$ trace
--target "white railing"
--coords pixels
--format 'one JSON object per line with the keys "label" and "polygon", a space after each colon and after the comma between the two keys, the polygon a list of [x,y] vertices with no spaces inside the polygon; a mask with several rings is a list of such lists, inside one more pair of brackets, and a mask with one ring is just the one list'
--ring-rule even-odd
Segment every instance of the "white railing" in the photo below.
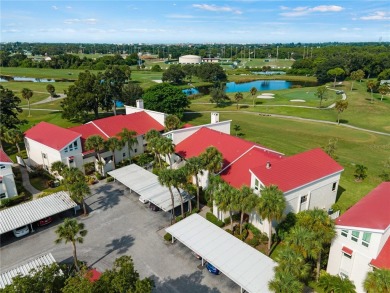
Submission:
{"label": "white railing", "polygon": [[333,220],[339,217],[340,213],[340,210],[337,211],[329,215],[329,217]]}

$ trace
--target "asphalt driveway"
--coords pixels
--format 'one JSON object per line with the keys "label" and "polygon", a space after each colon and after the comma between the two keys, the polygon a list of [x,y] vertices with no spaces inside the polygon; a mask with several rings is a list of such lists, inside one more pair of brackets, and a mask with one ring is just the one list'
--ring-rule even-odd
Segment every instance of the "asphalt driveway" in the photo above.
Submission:
{"label": "asphalt driveway", "polygon": [[[239,287],[224,275],[214,276],[200,266],[201,262],[194,257],[189,249],[179,243],[171,244],[164,241],[160,235],[164,234],[160,230],[168,226],[170,222],[168,213],[151,211],[148,206],[141,203],[136,195],[131,193],[123,186],[117,183],[95,185],[92,190],[92,195],[86,201],[90,211],[89,216],[84,218],[78,215],[78,219],[84,223],[88,233],[83,244],[77,246],[78,257],[89,265],[101,271],[111,268],[115,259],[123,254],[132,256],[136,268],[142,277],[151,277],[155,282],[155,292],[177,292],[210,292],[214,293],[223,292],[239,292]],[[51,252],[57,262],[72,262],[72,249],[70,244],[54,245],[56,226],[63,221],[62,217],[57,216],[55,222],[44,228],[39,228],[33,233],[17,240],[10,233],[2,236],[0,251],[0,266],[2,271],[16,266],[42,254]],[[66,216],[74,216],[71,211]]]}

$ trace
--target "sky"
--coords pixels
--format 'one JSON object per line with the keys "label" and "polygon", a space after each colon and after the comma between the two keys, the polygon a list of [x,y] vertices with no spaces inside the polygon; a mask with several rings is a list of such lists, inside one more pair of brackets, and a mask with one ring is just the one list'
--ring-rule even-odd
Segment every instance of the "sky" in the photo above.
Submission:
{"label": "sky", "polygon": [[152,1],[95,1],[89,0],[67,1],[63,0],[55,1],[30,0],[26,1],[14,0],[1,0],[0,7],[1,42],[50,42],[73,43],[118,43],[122,44],[145,43],[153,44],[162,43],[234,43],[238,44],[337,42],[390,42],[390,0],[345,0],[323,1],[318,0],[304,1],[263,0],[201,1],[184,0],[170,1],[166,0]]}

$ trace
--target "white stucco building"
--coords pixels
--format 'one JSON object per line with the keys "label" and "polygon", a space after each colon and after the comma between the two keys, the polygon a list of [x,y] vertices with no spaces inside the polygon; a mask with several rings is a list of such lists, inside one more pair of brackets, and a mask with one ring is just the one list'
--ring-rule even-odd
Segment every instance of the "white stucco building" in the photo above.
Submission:
{"label": "white stucco building", "polygon": [[390,182],[383,182],[338,218],[336,219],[335,226],[337,234],[332,242],[328,261],[327,272],[333,275],[339,275],[350,279],[355,285],[358,293],[364,292],[363,283],[366,277],[367,273],[375,269],[390,269]]}
{"label": "white stucco building", "polygon": [[[98,165],[97,156],[94,152],[85,148],[85,143],[88,138],[93,135],[101,136],[105,140],[111,137],[118,137],[118,133],[125,129],[136,131],[137,144],[133,145],[130,153],[130,157],[141,154],[145,151],[145,146],[144,135],[149,131],[153,129],[161,132],[165,129],[164,124],[165,114],[133,107],[126,107],[126,111],[127,115],[118,115],[91,121],[85,124],[67,129],[45,122],[41,122],[25,132],[25,143],[30,165],[35,166],[42,165],[44,169],[49,171],[52,163],[58,161],[62,161],[65,165],[83,170],[86,163],[94,162],[96,171],[102,169]],[[127,142],[122,149],[114,151],[115,155],[109,150],[100,152],[100,157],[102,161],[104,174],[114,168],[113,158],[117,163],[129,157]],[[142,101],[138,101],[139,106],[143,106]]]}
{"label": "white stucco building", "polygon": [[0,200],[13,197],[17,195],[17,191],[15,183],[14,176],[12,169],[13,162],[12,161],[2,149],[0,149]]}
{"label": "white stucco building", "polygon": [[[208,146],[214,146],[222,153],[223,159],[222,169],[220,173],[221,178],[235,188],[241,188],[244,184],[250,187],[261,196],[261,189],[272,184],[277,185],[285,195],[287,206],[284,214],[291,212],[297,213],[304,210],[317,208],[328,210],[335,203],[340,176],[343,168],[320,148],[307,151],[293,156],[287,157],[283,154],[256,144],[231,135],[226,125],[221,124],[218,128],[209,127],[212,123],[193,129],[176,130],[172,135],[173,140],[179,138],[176,142],[176,162],[182,160],[184,165],[186,159],[200,155]],[[268,233],[268,222],[261,219],[256,213],[252,213],[249,220],[263,232]],[[222,221],[228,215],[221,212],[214,205],[213,212]],[[203,187],[207,187],[208,183],[207,171],[202,176],[198,176]],[[212,115],[212,121],[219,120]]]}

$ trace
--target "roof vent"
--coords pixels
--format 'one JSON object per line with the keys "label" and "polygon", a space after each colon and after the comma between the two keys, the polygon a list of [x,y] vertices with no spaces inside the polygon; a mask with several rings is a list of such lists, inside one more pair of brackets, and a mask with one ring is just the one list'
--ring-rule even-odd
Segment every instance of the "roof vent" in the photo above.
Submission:
{"label": "roof vent", "polygon": [[270,161],[267,161],[266,168],[267,169],[271,169],[271,165]]}

